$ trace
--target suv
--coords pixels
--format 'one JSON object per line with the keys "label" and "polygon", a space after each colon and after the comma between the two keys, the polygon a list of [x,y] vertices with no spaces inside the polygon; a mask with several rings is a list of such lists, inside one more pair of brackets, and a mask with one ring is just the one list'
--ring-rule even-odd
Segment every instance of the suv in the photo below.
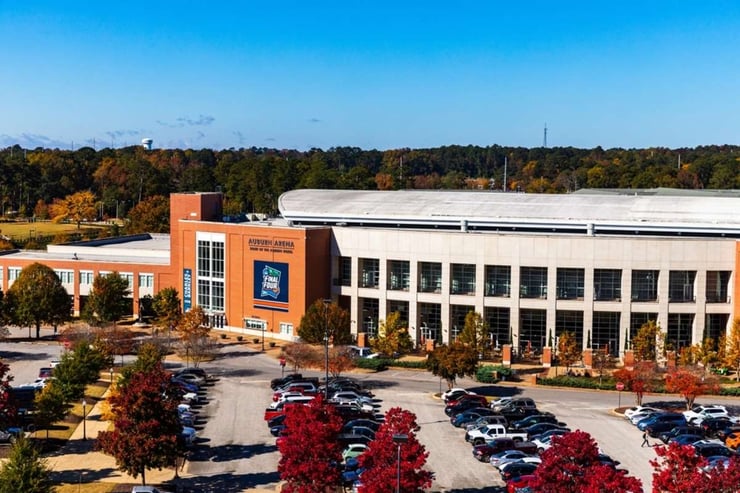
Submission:
{"label": "suv", "polygon": [[690,410],[682,412],[688,423],[699,424],[705,419],[710,418],[729,417],[728,411],[724,406],[716,405],[696,405]]}
{"label": "suv", "polygon": [[529,398],[518,397],[513,399],[504,405],[500,407],[496,406],[493,410],[503,412],[507,410],[516,410],[521,409],[534,410],[536,409],[536,405],[533,399]]}

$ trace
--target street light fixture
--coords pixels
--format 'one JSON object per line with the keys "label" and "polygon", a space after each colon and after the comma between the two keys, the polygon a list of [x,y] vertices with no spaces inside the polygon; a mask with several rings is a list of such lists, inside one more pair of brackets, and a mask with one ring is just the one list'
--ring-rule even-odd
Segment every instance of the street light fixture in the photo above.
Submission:
{"label": "street light fixture", "polygon": [[333,300],[329,299],[323,299],[324,307],[324,333],[325,355],[325,401],[328,401],[329,397],[329,331],[328,312],[329,306]]}
{"label": "street light fixture", "polygon": [[110,382],[112,386],[113,380],[113,371],[114,371],[113,367],[110,367],[109,371],[110,375]]}
{"label": "street light fixture", "polygon": [[397,460],[396,489],[396,493],[400,493],[401,489],[400,490],[401,466],[401,448],[402,444],[407,443],[410,437],[406,434],[394,434],[392,438],[393,442],[397,444]]}
{"label": "street light fixture", "polygon": [[82,402],[83,420],[83,440],[87,440],[86,433],[86,409],[87,403],[85,399],[83,398]]}

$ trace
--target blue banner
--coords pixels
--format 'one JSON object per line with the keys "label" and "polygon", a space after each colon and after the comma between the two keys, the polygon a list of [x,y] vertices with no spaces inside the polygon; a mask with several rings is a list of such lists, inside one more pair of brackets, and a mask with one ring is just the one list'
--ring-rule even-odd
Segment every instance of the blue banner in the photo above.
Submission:
{"label": "blue banner", "polygon": [[275,262],[269,262],[254,260],[254,282],[253,287],[254,307],[279,311],[288,311],[289,264],[285,263]]}
{"label": "blue banner", "polygon": [[192,305],[192,270],[186,267],[183,271],[183,312],[187,312],[191,309]]}

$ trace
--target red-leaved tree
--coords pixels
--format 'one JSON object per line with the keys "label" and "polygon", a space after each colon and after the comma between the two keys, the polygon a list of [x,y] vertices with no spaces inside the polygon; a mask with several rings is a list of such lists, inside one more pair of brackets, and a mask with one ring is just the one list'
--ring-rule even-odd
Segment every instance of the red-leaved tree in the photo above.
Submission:
{"label": "red-leaved tree", "polygon": [[715,393],[719,391],[719,385],[716,377],[712,375],[705,375],[703,371],[685,367],[678,367],[673,369],[666,374],[666,391],[680,394],[685,400],[687,410],[692,408],[697,397],[711,393]]}
{"label": "red-leaved tree", "polygon": [[642,404],[644,394],[651,392],[654,388],[656,369],[656,365],[654,361],[637,361],[634,365],[632,370],[624,368],[618,370],[613,373],[615,380],[622,382],[627,389],[635,393],[636,403],[640,407]]}
{"label": "red-leaved tree", "polygon": [[701,468],[707,465],[706,459],[696,453],[693,446],[671,443],[667,446],[662,446],[655,449],[658,459],[649,461],[654,468],[653,479],[653,493],[736,493],[740,484],[740,458],[732,457],[727,467],[720,465],[708,472],[704,472]]}
{"label": "red-leaved tree", "polygon": [[318,395],[307,405],[288,406],[286,410],[285,429],[278,441],[278,449],[281,454],[278,469],[281,479],[287,482],[282,491],[289,493],[316,493],[332,491],[341,483],[341,474],[337,464],[342,461],[341,450],[337,438],[343,423],[333,406],[325,405],[322,396]]}
{"label": "red-leaved tree", "polygon": [[[417,424],[415,415],[409,411],[397,407],[391,409],[386,413],[384,422],[379,428],[374,440],[370,442],[368,450],[359,457],[359,463],[365,470],[362,474],[362,485],[359,489],[359,493],[385,493],[396,490],[397,481],[400,477],[400,491],[407,493],[420,493],[425,491],[431,486],[433,474],[425,468],[428,453],[416,437]],[[398,474],[399,454],[400,452],[400,476]],[[403,441],[398,441],[398,437],[403,437]]]}
{"label": "red-leaved tree", "polygon": [[537,468],[532,486],[539,493],[639,493],[643,492],[641,480],[637,479],[600,462],[598,457],[599,451],[596,443],[588,433],[581,431],[575,431],[552,439],[552,446],[541,454],[542,463]]}
{"label": "red-leaved tree", "polygon": [[4,428],[13,423],[16,417],[16,410],[11,398],[10,389],[13,378],[9,373],[10,369],[8,364],[0,361],[0,428]]}
{"label": "red-leaved tree", "polygon": [[184,451],[184,445],[179,442],[178,437],[181,430],[177,409],[181,396],[181,390],[170,382],[170,376],[159,363],[150,370],[134,372],[109,399],[115,427],[113,431],[103,431],[98,434],[97,447],[105,453],[114,457],[118,468],[134,477],[141,475],[142,484],[146,484],[146,469],[174,467],[177,459]]}

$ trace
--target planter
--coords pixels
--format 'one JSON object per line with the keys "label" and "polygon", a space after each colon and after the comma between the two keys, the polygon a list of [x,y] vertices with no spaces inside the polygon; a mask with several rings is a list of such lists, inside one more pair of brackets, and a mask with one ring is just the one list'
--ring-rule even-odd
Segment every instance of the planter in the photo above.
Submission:
{"label": "planter", "polygon": [[273,348],[276,347],[276,343],[274,342],[270,342],[269,345],[269,347]]}
{"label": "planter", "polygon": [[238,337],[237,335],[237,341],[241,342],[243,340],[243,336],[239,335]]}
{"label": "planter", "polygon": [[222,333],[221,335],[220,333],[220,338],[223,339],[227,339],[227,335]]}
{"label": "planter", "polygon": [[258,338],[253,338],[252,340],[254,344],[258,344],[260,341],[260,339]]}

